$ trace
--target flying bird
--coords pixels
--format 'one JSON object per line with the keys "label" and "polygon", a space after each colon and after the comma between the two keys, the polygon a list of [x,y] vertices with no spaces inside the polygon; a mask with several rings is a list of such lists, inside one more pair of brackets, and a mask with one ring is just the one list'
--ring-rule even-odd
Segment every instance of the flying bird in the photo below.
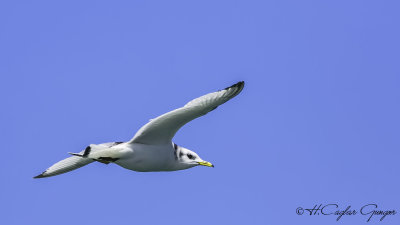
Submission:
{"label": "flying bird", "polygon": [[178,130],[184,125],[194,119],[204,115],[231,99],[240,93],[244,86],[244,82],[242,81],[222,90],[204,95],[189,102],[184,106],[164,114],[150,121],[142,127],[139,130],[129,142],[114,142],[98,144],[91,144],[82,151],[78,153],[70,153],[72,156],[56,163],[39,175],[33,178],[41,178],[53,176],[68,172],[79,168],[96,161],[105,164],[114,163],[122,167],[130,170],[142,172],[157,171],[173,171],[187,169],[200,165],[211,167],[215,167],[209,162],[205,161],[197,154],[193,151],[175,144],[172,139]]}

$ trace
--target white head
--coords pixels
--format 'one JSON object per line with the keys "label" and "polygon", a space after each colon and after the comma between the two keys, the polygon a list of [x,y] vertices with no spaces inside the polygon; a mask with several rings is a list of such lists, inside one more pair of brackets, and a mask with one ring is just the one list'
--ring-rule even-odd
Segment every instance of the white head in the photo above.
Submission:
{"label": "white head", "polygon": [[185,169],[200,165],[204,166],[213,167],[214,167],[211,163],[206,161],[202,160],[198,154],[190,150],[180,146],[174,144],[175,155],[175,159],[178,163],[178,167],[181,169]]}

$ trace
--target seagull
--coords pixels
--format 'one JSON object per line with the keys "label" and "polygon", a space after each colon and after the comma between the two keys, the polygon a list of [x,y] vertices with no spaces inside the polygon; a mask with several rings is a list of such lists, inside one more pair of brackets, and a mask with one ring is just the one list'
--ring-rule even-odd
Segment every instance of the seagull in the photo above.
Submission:
{"label": "seagull", "polygon": [[172,171],[188,169],[200,165],[210,167],[215,167],[209,162],[202,160],[198,154],[186,148],[177,145],[172,140],[177,131],[185,124],[212,111],[222,104],[233,98],[241,92],[244,86],[244,80],[222,90],[204,95],[189,102],[184,106],[164,114],[150,121],[142,127],[139,130],[129,142],[113,142],[98,144],[91,144],[79,153],[70,153],[72,156],[56,163],[39,175],[33,178],[43,178],[57,175],[77,169],[93,162],[98,162],[106,164],[113,163],[130,170],[141,172]]}

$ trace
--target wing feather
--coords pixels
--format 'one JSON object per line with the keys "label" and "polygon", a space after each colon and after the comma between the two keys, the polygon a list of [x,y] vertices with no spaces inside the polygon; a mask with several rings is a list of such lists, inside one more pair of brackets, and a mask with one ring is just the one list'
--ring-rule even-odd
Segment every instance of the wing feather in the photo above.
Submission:
{"label": "wing feather", "polygon": [[73,156],[62,160],[56,163],[50,167],[45,171],[39,175],[33,178],[41,178],[58,175],[64,173],[77,169],[86,165],[94,161],[92,159],[75,156]]}
{"label": "wing feather", "polygon": [[176,133],[182,126],[194,119],[204,115],[231,99],[240,93],[244,86],[244,82],[242,81],[222,90],[204,95],[189,102],[183,107],[174,110],[164,114],[154,119],[153,119],[141,128],[129,142],[131,143],[154,144],[152,145],[161,144],[169,144]]}

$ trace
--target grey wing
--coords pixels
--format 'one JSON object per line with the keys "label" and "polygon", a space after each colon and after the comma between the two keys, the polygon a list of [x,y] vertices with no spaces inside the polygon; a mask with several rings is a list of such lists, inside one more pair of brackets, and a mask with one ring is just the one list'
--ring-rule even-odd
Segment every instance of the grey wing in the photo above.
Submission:
{"label": "grey wing", "polygon": [[76,156],[72,156],[62,160],[56,163],[50,167],[45,171],[39,175],[33,178],[41,178],[53,176],[68,172],[77,169],[86,165],[90,163],[94,162],[94,160],[87,158],[80,157]]}
{"label": "grey wing", "polygon": [[189,102],[183,107],[174,110],[164,114],[152,120],[141,128],[130,141],[130,143],[155,144],[169,144],[176,133],[182,126],[194,119],[204,115],[215,109],[220,105],[226,102],[240,93],[244,86],[244,82],[242,81],[222,90],[204,95]]}

